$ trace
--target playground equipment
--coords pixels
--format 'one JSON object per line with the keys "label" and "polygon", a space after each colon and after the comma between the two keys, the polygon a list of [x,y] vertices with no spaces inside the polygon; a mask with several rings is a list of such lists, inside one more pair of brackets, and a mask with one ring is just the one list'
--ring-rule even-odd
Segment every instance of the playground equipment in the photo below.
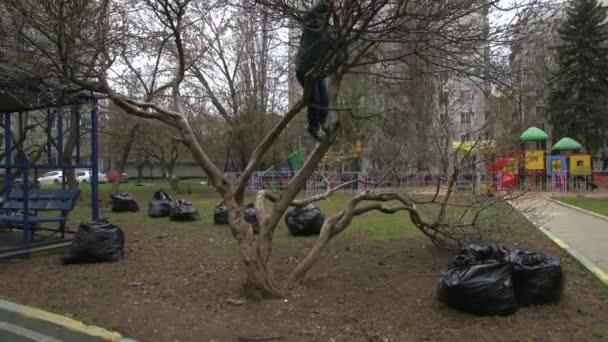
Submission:
{"label": "playground equipment", "polygon": [[584,147],[578,142],[568,137],[564,137],[555,144],[549,152],[547,148],[548,134],[536,127],[530,127],[520,136],[521,150],[512,151],[497,158],[495,162],[488,165],[488,173],[498,181],[499,189],[517,188],[529,190],[551,190],[561,192],[568,191],[572,188],[580,188],[584,183],[586,188],[598,186],[592,183],[597,179],[592,176],[592,157],[584,151]]}
{"label": "playground equipment", "polygon": [[[490,195],[494,189],[501,190],[515,189],[530,190],[549,190],[563,192],[573,189],[590,188],[597,188],[597,184],[605,180],[598,177],[592,177],[592,159],[580,143],[568,137],[563,138],[553,145],[552,150],[547,150],[549,135],[537,127],[530,127],[520,136],[521,148],[504,153],[496,157],[496,147],[494,141],[473,141],[453,142],[452,147],[459,156],[472,158],[471,169],[476,176],[476,180],[459,179],[456,185],[457,190],[464,191],[477,190],[477,193]],[[477,166],[483,162],[487,165],[485,176],[481,175]]]}
{"label": "playground equipment", "polygon": [[[0,222],[6,229],[20,229],[22,233],[20,241],[14,241],[14,234],[4,231],[0,238],[0,255],[13,255],[29,251],[33,248],[65,245],[71,241],[73,231],[68,230],[65,223],[80,193],[79,189],[71,190],[66,188],[65,176],[62,176],[61,189],[33,189],[31,179],[37,179],[38,171],[52,169],[62,170],[69,169],[91,169],[91,203],[92,221],[97,222],[99,218],[98,171],[98,108],[97,101],[102,97],[86,90],[69,96],[59,96],[55,98],[45,98],[48,102],[29,102],[17,99],[10,92],[0,93],[0,111],[4,112],[3,136],[4,157],[0,166],[4,171],[4,203],[1,209]],[[65,138],[64,125],[70,116],[65,116],[63,107],[68,105],[89,110],[76,112],[75,117],[78,122],[76,126],[75,156],[71,158],[74,162],[65,164],[63,147]],[[46,140],[43,151],[46,155],[46,162],[40,162],[27,153],[31,138],[40,140],[45,136]],[[85,133],[90,133],[90,160],[82,162],[81,154],[81,139]],[[34,116],[39,117],[44,133],[25,128],[31,125]],[[28,132],[42,133],[28,138]],[[14,175],[21,175],[21,181],[13,180]],[[59,213],[49,215],[49,210]],[[48,231],[51,234],[40,234]],[[85,116],[87,112],[91,115]]]}
{"label": "playground equipment", "polygon": [[452,143],[452,147],[455,153],[462,158],[473,158],[471,165],[471,178],[475,178],[474,182],[470,180],[460,179],[455,182],[455,190],[462,192],[471,192],[475,191],[479,194],[487,195],[489,196],[493,195],[495,187],[493,178],[489,182],[481,176],[481,167],[477,166],[483,161],[483,157],[490,168],[492,164],[488,164],[488,160],[495,154],[496,146],[495,142],[492,140],[481,140],[479,141],[456,141]]}
{"label": "playground equipment", "polygon": [[[253,184],[258,184],[264,189],[268,189],[272,191],[279,191],[283,190],[289,181],[303,166],[308,156],[304,148],[300,148],[288,155],[287,160],[289,168],[281,168],[277,169],[273,166],[262,172],[255,172],[253,178]],[[358,171],[360,157],[364,151],[362,138],[356,140],[355,147],[352,154],[347,154],[336,152],[329,152],[323,157],[318,166],[318,171],[326,173],[335,171],[339,169],[341,173],[348,172],[354,173]],[[322,178],[314,176],[309,181],[307,187],[313,188],[326,186]],[[337,181],[348,181],[353,179],[346,180],[340,179]]]}

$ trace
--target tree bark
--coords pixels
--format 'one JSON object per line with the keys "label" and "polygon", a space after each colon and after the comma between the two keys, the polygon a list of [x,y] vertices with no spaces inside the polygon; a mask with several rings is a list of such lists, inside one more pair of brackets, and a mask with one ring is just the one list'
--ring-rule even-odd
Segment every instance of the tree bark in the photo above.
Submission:
{"label": "tree bark", "polygon": [[[78,135],[78,131],[79,119],[78,112],[80,108],[77,106],[72,106],[70,110],[70,123],[68,129],[68,137],[65,144],[63,154],[63,164],[66,166],[73,166],[73,155],[74,151],[77,141],[80,137]],[[63,170],[65,173],[65,177],[69,188],[73,189],[78,187],[78,185],[75,174],[75,170],[70,167]]]}
{"label": "tree bark", "polygon": [[118,170],[119,176],[118,180],[112,185],[112,193],[118,193],[119,189],[121,182],[120,182],[122,175],[125,171],[128,160],[129,155],[139,129],[139,123],[135,123],[131,128],[128,133],[127,140],[122,151],[118,166]]}
{"label": "tree bark", "polygon": [[165,177],[165,179],[168,183],[171,189],[176,192],[179,192],[179,187],[178,185],[179,179],[175,176],[174,171],[174,165],[166,165],[164,166],[163,167],[163,173]]}

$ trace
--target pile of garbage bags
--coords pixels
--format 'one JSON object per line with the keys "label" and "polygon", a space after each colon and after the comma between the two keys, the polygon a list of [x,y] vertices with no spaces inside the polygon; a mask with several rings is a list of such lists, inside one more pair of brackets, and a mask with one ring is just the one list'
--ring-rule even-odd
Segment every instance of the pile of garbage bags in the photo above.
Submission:
{"label": "pile of garbage bags", "polygon": [[505,316],[515,313],[520,306],[558,302],[563,292],[564,277],[559,259],[534,252],[511,249],[502,245],[491,244],[486,246],[470,245],[462,249],[454,261],[445,268],[441,273],[438,291],[438,299],[449,306],[465,312],[481,315],[496,315]]}
{"label": "pile of garbage bags", "polygon": [[312,203],[304,206],[295,206],[288,211],[285,217],[285,224],[292,235],[297,236],[303,236],[319,234],[325,219],[323,214],[320,208]]}
{"label": "pile of garbage bags", "polygon": [[[222,202],[216,206],[214,212],[214,223],[217,225],[228,225],[228,207]],[[243,216],[244,214],[244,220],[248,223],[253,227],[255,233],[257,233],[259,230],[254,204],[250,202],[244,209]]]}
{"label": "pile of garbage bags", "polygon": [[168,217],[170,214],[170,210],[171,204],[173,200],[170,196],[161,189],[155,192],[152,198],[149,203],[148,208],[148,217]]}
{"label": "pile of garbage bags", "polygon": [[118,227],[112,224],[105,222],[97,222],[95,223],[81,223],[74,237],[73,243],[67,247],[64,253],[63,261],[66,264],[104,262],[112,262],[121,260],[124,256],[124,242],[125,244],[124,232]]}
{"label": "pile of garbage bags", "polygon": [[119,193],[111,195],[112,208],[112,212],[139,212],[139,206],[132,195],[128,193]]}
{"label": "pile of garbage bags", "polygon": [[161,189],[159,189],[154,194],[148,205],[148,216],[157,218],[160,217],[168,217],[174,221],[195,221],[199,220],[199,213],[197,209],[193,207],[191,202],[184,200],[173,200],[170,195]]}
{"label": "pile of garbage bags", "polygon": [[170,220],[177,221],[197,221],[199,218],[199,214],[196,208],[193,207],[191,202],[183,200],[179,200],[171,202],[169,213]]}

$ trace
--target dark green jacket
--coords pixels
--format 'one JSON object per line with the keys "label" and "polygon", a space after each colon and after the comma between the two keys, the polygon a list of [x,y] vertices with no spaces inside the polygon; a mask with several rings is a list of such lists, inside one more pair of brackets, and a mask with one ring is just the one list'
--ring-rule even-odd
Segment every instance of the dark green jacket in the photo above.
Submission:
{"label": "dark green jacket", "polygon": [[300,39],[300,43],[296,58],[296,73],[299,79],[303,79],[307,72],[315,67],[316,63],[322,58],[324,58],[331,49],[335,48],[337,36],[334,28],[330,26],[327,20],[327,13],[328,9],[327,4],[320,2],[305,13],[304,17],[305,21],[305,25]]}

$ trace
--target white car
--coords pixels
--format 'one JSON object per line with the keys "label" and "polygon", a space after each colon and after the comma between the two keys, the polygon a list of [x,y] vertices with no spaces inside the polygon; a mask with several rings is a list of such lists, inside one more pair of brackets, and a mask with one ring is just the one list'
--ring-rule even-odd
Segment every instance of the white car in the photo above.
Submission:
{"label": "white car", "polygon": [[51,171],[44,174],[36,180],[41,184],[60,184],[62,181],[62,171],[58,170],[59,171]]}
{"label": "white car", "polygon": [[[77,170],[75,174],[77,182],[80,183],[90,183],[91,181],[91,175],[92,175],[91,171],[85,170]],[[98,183],[106,183],[107,179],[106,175],[102,173],[98,173]]]}

